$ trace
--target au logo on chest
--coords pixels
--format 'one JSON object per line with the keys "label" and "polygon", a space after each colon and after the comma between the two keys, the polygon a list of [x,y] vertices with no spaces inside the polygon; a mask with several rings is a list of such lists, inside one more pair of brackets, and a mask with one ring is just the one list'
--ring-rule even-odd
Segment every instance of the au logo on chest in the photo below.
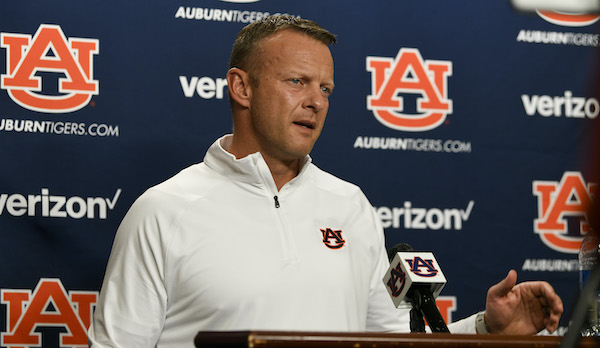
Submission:
{"label": "au logo on chest", "polygon": [[323,237],[322,241],[328,248],[333,249],[339,249],[344,246],[346,242],[342,236],[342,230],[334,230],[330,228],[326,228],[324,229],[320,229]]}

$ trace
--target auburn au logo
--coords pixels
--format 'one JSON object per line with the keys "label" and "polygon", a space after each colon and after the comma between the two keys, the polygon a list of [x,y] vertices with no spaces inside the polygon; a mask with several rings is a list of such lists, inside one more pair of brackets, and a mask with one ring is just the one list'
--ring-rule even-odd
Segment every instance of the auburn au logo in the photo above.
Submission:
{"label": "auburn au logo", "polygon": [[325,229],[320,229],[323,236],[323,242],[328,248],[333,249],[337,249],[341,248],[345,245],[345,241],[342,236],[342,230],[334,230],[330,228]]}
{"label": "auburn au logo", "polygon": [[567,13],[552,11],[545,11],[537,10],[538,15],[545,20],[549,22],[557,25],[573,27],[581,27],[590,25],[596,22],[600,19],[600,15],[584,14]]}
{"label": "auburn au logo", "polygon": [[[55,113],[73,112],[82,108],[88,104],[92,95],[97,95],[99,88],[98,81],[93,79],[93,56],[98,54],[99,41],[95,39],[66,38],[60,26],[41,24],[32,39],[31,35],[11,33],[0,33],[0,47],[6,48],[6,74],[0,75],[0,87],[6,90],[13,101],[27,109],[40,112]],[[35,75],[40,72],[61,73],[66,76],[58,79],[57,92],[47,93],[42,89],[42,78]]]}
{"label": "auburn au logo", "polygon": [[[387,57],[367,57],[366,64],[367,71],[371,72],[371,81],[372,92],[367,98],[367,109],[371,110],[379,121],[387,127],[403,131],[426,131],[437,127],[445,121],[447,115],[452,113],[452,102],[448,97],[447,78],[452,75],[452,61],[424,60],[418,49],[408,48],[401,48],[395,59]],[[408,94],[417,95],[414,113],[406,113],[405,98],[401,94]]]}
{"label": "auburn au logo", "polygon": [[410,267],[410,271],[415,274],[419,276],[426,277],[433,277],[437,275],[439,271],[435,267],[432,259],[424,259],[418,256],[411,259],[406,259]]}
{"label": "auburn au logo", "polygon": [[[548,181],[533,181],[533,193],[538,199],[538,216],[534,221],[534,230],[545,244],[554,250],[565,253],[578,253],[583,236],[589,229],[589,223],[587,211],[597,190],[597,185],[593,183],[586,183],[580,172],[565,172],[560,182]],[[568,235],[568,218],[579,220],[579,224],[576,235]]]}
{"label": "auburn au logo", "polygon": [[391,289],[392,296],[397,297],[401,294],[406,284],[406,275],[401,266],[401,263],[398,263],[396,267],[390,270],[390,278],[387,283],[387,286]]}
{"label": "auburn au logo", "polygon": [[87,330],[90,325],[94,306],[97,301],[97,292],[73,291],[67,292],[59,279],[47,279],[41,278],[32,294],[31,290],[17,290],[1,289],[0,294],[0,302],[6,306],[6,331],[1,334],[0,343],[2,347],[18,348],[56,346],[56,342],[44,344],[42,334],[36,331],[36,327],[61,327],[66,329],[66,333],[60,333],[58,345],[62,347],[88,347]]}

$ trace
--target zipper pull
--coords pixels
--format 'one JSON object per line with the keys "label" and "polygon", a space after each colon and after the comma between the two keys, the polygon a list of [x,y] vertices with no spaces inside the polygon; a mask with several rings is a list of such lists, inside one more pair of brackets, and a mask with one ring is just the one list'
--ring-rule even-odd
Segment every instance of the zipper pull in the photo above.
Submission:
{"label": "zipper pull", "polygon": [[279,208],[280,206],[280,204],[278,200],[278,196],[274,196],[275,206],[275,208]]}

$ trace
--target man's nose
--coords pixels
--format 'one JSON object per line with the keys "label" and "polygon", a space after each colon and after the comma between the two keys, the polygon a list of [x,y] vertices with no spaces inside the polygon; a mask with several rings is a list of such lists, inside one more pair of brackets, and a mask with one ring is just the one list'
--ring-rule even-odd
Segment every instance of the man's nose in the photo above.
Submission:
{"label": "man's nose", "polygon": [[307,96],[305,100],[305,107],[311,109],[315,112],[319,112],[325,108],[328,104],[328,99],[320,86],[317,86],[310,89]]}

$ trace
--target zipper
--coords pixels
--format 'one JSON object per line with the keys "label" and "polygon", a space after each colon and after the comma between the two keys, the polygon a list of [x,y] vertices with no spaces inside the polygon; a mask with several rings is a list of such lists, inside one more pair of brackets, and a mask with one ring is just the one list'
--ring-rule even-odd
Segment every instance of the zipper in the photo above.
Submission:
{"label": "zipper", "polygon": [[285,209],[281,205],[278,194],[273,196],[275,210],[274,208],[273,212],[274,216],[279,220],[279,225],[278,230],[280,234],[281,241],[283,249],[283,256],[286,263],[293,263],[298,261],[298,257],[296,248],[287,216]]}

